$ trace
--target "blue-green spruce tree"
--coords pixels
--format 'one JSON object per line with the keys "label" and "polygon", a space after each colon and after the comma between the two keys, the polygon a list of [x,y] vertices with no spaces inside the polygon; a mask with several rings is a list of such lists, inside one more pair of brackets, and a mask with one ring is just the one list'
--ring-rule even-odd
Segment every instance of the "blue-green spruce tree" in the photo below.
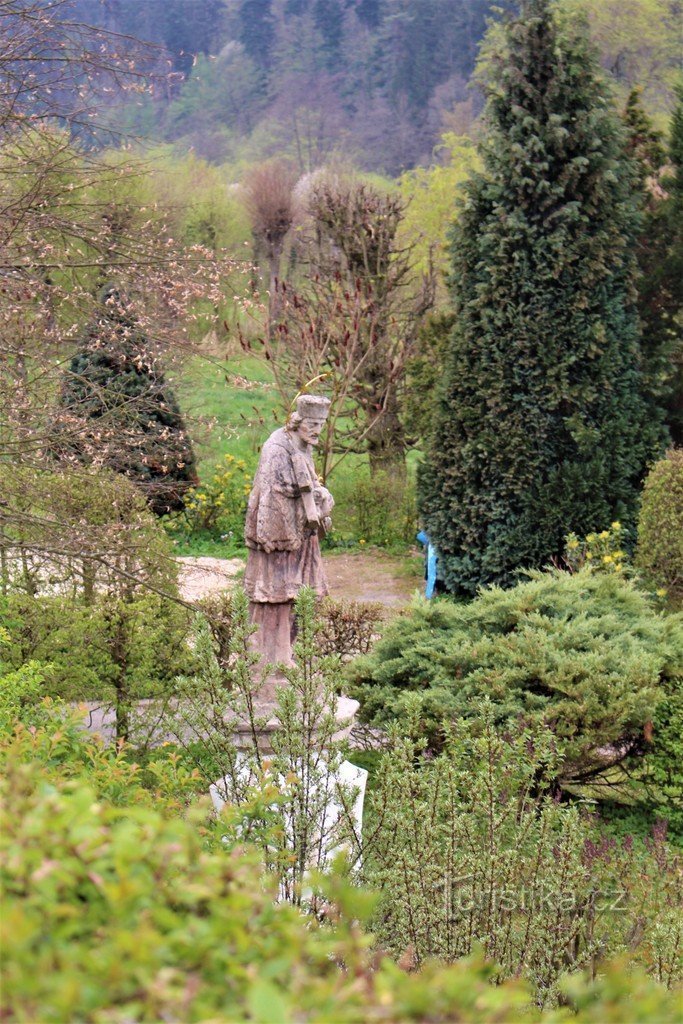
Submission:
{"label": "blue-green spruce tree", "polygon": [[520,18],[506,28],[506,45],[494,58],[490,77],[483,171],[472,178],[452,238],[452,292],[456,319],[447,357],[447,374],[433,441],[419,482],[422,518],[440,553],[441,574],[449,591],[472,595],[483,583],[511,584],[521,566],[544,566],[562,553],[564,535],[604,528],[615,518],[632,525],[643,471],[660,444],[660,428],[649,422],[643,395],[633,249],[639,224],[638,178],[634,163],[626,154],[623,125],[611,106],[584,30],[559,31],[548,0],[525,0]]}

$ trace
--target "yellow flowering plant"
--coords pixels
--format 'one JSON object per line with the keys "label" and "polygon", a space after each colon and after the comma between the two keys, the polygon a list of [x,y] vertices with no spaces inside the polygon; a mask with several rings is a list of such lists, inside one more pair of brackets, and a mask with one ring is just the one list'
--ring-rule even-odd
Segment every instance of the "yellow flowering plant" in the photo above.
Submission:
{"label": "yellow flowering plant", "polygon": [[627,575],[630,568],[628,555],[624,549],[624,532],[620,521],[613,521],[610,527],[599,532],[591,532],[581,539],[574,533],[567,534],[565,545],[564,560],[570,571],[577,571],[585,566],[595,570],[620,575]]}
{"label": "yellow flowering plant", "polygon": [[182,522],[183,531],[187,534],[203,533],[211,535],[216,540],[223,539],[230,535],[240,535],[243,528],[247,502],[251,487],[251,476],[244,461],[227,454],[199,486],[189,492],[186,498]]}

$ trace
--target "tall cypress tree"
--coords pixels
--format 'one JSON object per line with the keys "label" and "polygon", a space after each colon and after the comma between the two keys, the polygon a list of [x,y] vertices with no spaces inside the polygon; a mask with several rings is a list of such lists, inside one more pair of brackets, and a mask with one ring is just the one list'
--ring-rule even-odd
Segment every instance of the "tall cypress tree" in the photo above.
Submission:
{"label": "tall cypress tree", "polygon": [[632,525],[644,467],[659,445],[658,427],[649,424],[642,395],[638,325],[635,305],[633,244],[638,225],[637,172],[625,153],[623,126],[606,98],[584,30],[560,33],[553,19],[550,0],[525,0],[520,18],[507,27],[507,48],[494,62],[488,102],[488,132],[484,148],[484,171],[473,178],[452,239],[452,286],[456,321],[450,344],[447,377],[433,443],[420,482],[423,520],[441,555],[441,571],[448,590],[472,595],[482,583],[511,584],[519,567],[543,566],[562,553],[565,533],[601,529],[615,519]]}

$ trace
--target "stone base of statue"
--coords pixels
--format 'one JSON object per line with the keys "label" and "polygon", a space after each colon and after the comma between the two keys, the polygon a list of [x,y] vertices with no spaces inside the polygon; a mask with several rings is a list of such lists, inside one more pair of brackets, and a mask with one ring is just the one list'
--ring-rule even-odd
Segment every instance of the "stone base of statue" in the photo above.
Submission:
{"label": "stone base of statue", "polygon": [[250,601],[249,606],[249,618],[256,631],[250,639],[255,651],[259,653],[263,664],[271,666],[259,689],[259,701],[263,704],[276,704],[276,688],[286,683],[285,677],[276,665],[284,665],[289,666],[293,664],[292,651],[296,628],[293,602],[269,603],[261,603]]}
{"label": "stone base of statue", "polygon": [[[354,860],[354,854],[358,854],[362,839],[363,811],[368,775],[367,770],[346,761],[333,765],[321,765],[314,779],[309,780],[308,799],[319,809],[309,847],[309,854],[302,896],[306,901],[312,892],[306,881],[310,870],[327,870],[338,854],[347,854]],[[292,780],[276,774],[270,779],[284,799],[284,806],[280,805],[287,846],[293,851],[296,847],[297,823],[292,801]],[[210,785],[210,797],[216,813],[220,814],[224,806],[234,802],[233,781],[228,775]],[[245,759],[236,765],[240,787],[260,784],[261,778],[254,775],[250,762]],[[287,897],[281,882],[280,897]],[[353,843],[349,842],[349,832],[353,833]]]}
{"label": "stone base of statue", "polygon": [[[261,754],[273,753],[272,738],[282,726],[275,712],[274,704],[258,702],[255,707],[255,716],[259,721],[255,732],[246,719],[234,720],[233,733],[235,745],[242,750],[252,749],[256,743]],[[335,744],[348,739],[355,724],[355,717],[359,707],[358,701],[344,696],[338,696],[334,710],[336,728],[329,741]]]}
{"label": "stone base of statue", "polygon": [[[196,726],[187,724],[182,707],[173,701],[149,699],[137,702],[128,711],[129,742],[135,747],[152,748],[167,743],[191,744],[206,738]],[[275,715],[274,703],[258,701],[254,708],[255,729],[246,718],[230,713],[224,716],[226,731],[231,734],[235,746],[241,750],[253,749],[255,743],[262,754],[272,753],[272,737],[281,726]],[[116,738],[116,710],[112,703],[83,702],[73,706],[84,711],[84,727],[90,732],[101,736],[105,742],[114,742]],[[336,728],[330,741],[339,742],[348,739],[353,728],[359,704],[356,700],[341,696],[337,698],[335,710]]]}

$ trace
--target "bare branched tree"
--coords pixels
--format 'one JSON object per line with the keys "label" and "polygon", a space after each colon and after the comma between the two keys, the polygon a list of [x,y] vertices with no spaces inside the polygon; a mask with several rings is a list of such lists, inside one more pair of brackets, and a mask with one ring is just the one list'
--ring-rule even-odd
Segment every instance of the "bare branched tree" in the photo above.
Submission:
{"label": "bare branched tree", "polygon": [[246,207],[251,221],[254,244],[255,262],[265,261],[268,273],[268,291],[269,295],[267,333],[271,337],[279,312],[279,288],[281,259],[286,238],[294,222],[296,214],[295,187],[297,176],[294,167],[285,160],[273,160],[253,168],[248,175],[243,185]]}
{"label": "bare branched tree", "polygon": [[264,351],[285,404],[299,391],[315,384],[333,400],[327,429],[321,448],[323,475],[327,476],[348,452],[368,452],[372,472],[387,470],[404,472],[406,441],[400,414],[401,396],[407,362],[414,350],[419,323],[434,301],[432,275],[420,279],[413,270],[412,247],[400,248],[396,237],[404,211],[402,199],[347,179],[314,180],[309,200],[312,228],[307,248],[308,272],[300,284],[277,283],[279,318],[271,333],[261,343],[243,339],[243,345],[253,351]]}

